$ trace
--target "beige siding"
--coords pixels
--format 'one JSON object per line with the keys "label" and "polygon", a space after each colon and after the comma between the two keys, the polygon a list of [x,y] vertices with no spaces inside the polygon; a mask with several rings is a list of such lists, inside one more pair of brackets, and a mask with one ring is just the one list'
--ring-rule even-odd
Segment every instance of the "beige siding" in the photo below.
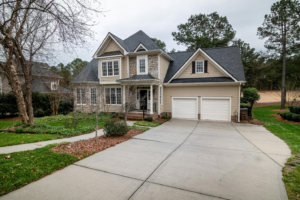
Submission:
{"label": "beige siding", "polygon": [[[208,68],[207,66],[208,73],[198,73],[192,74],[192,62],[190,63],[189,64],[185,70],[177,77],[180,78],[191,78],[208,77],[223,77],[227,76],[225,75],[218,70],[209,60],[208,62]],[[204,58],[199,52],[198,56],[192,61],[198,61],[207,60],[209,59]]]}
{"label": "beige siding", "polygon": [[110,40],[108,44],[102,53],[102,54],[106,52],[117,51],[121,51],[124,55],[124,51],[120,47],[114,40]]}
{"label": "beige siding", "polygon": [[112,77],[101,77],[101,82],[116,82],[116,80],[120,79],[119,76],[114,76]]}
{"label": "beige siding", "polygon": [[107,112],[114,112],[121,113],[122,111],[122,106],[111,105],[110,107],[109,105],[109,111]]}
{"label": "beige siding", "polygon": [[160,56],[160,64],[159,62],[160,66],[160,80],[164,81],[164,79],[168,69],[170,61],[163,56]]}
{"label": "beige siding", "polygon": [[174,87],[164,87],[163,92],[163,112],[172,112],[172,97],[198,97],[198,113],[201,114],[200,112],[201,104],[201,97],[231,97],[231,115],[233,116],[236,111],[236,115],[238,111],[238,108],[239,86],[238,85],[234,86],[196,86]]}
{"label": "beige siding", "polygon": [[122,60],[122,68],[121,77],[122,79],[127,78],[128,78],[127,73],[127,57],[123,57]]}

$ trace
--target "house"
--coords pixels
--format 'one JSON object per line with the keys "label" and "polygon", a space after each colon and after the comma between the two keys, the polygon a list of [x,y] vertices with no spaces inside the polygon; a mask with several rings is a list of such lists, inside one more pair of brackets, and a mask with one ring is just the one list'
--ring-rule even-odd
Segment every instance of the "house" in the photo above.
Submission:
{"label": "house", "polygon": [[231,121],[238,121],[240,113],[239,109],[241,84],[245,83],[245,77],[239,49],[237,46],[205,49],[200,48],[193,51],[171,53],[167,53],[160,48],[151,38],[142,31],[138,32],[123,40],[109,32],[95,53],[91,61],[72,82],[74,86],[75,109],[87,112],[91,112],[91,106],[95,105],[99,105],[99,110],[104,111],[109,106],[108,112],[122,112],[125,102],[125,93],[126,85],[135,84],[137,89],[136,96],[136,110],[133,110],[134,116],[140,113],[143,108],[141,105],[146,105],[147,113],[155,118],[159,115],[169,114],[174,118]]}
{"label": "house", "polygon": [[[32,92],[48,93],[55,92],[59,91],[65,93],[69,93],[73,91],[71,91],[59,85],[61,81],[62,83],[63,79],[64,78],[52,72],[49,65],[45,63],[37,62],[33,62],[32,71],[32,77],[31,88]],[[4,74],[4,70],[0,67],[0,93],[7,93],[12,91],[12,89],[10,85],[9,84],[8,80]],[[18,66],[17,69],[18,76],[20,81],[23,92],[25,92],[25,79],[22,70],[20,66]]]}

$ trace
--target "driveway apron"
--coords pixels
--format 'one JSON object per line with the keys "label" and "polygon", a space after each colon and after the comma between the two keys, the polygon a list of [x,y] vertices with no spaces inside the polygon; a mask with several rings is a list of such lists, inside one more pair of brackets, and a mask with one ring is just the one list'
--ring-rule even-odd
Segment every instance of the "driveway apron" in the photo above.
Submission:
{"label": "driveway apron", "polygon": [[173,119],[168,122],[137,136],[130,140],[93,155],[29,185],[3,196],[1,199],[132,199],[151,199],[172,200],[181,199],[194,200],[199,199],[203,200],[226,199],[249,199],[275,200],[288,199],[282,177],[281,169],[291,153],[287,145],[281,140],[261,126],[239,124],[235,123],[199,121]]}

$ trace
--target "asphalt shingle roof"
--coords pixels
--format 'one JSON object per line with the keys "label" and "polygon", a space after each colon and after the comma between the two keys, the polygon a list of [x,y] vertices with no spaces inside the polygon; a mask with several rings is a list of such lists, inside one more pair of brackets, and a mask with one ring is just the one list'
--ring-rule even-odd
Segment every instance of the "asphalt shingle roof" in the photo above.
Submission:
{"label": "asphalt shingle roof", "polygon": [[[244,71],[239,48],[236,46],[232,46],[230,47],[225,47],[206,49],[201,49],[209,56],[214,60],[236,79],[239,81],[245,81],[245,78]],[[167,54],[172,57],[174,61],[170,62],[170,64],[164,81],[165,83],[169,81],[177,72],[183,65],[196,51],[181,52]]]}
{"label": "asphalt shingle roof", "polygon": [[145,75],[135,75],[129,78],[122,79],[118,79],[117,81],[121,81],[134,80],[155,80],[155,78],[149,74]]}
{"label": "asphalt shingle roof", "polygon": [[[55,90],[51,90],[50,85],[52,83],[48,82],[44,82],[43,80],[39,79],[33,79],[31,83],[31,88],[32,92],[49,93],[57,92]],[[72,93],[72,91],[71,91],[66,88],[59,86],[60,87],[60,91],[63,93]],[[26,91],[26,86],[24,83],[21,87],[24,92]]]}
{"label": "asphalt shingle roof", "polygon": [[124,55],[119,51],[112,51],[110,52],[106,52],[102,54],[99,56],[98,57],[114,56],[117,55]]}
{"label": "asphalt shingle roof", "polygon": [[93,58],[84,69],[74,78],[72,82],[74,83],[87,82],[99,82],[98,75],[98,60],[94,59]]}
{"label": "asphalt shingle roof", "polygon": [[169,83],[196,83],[213,82],[234,82],[234,80],[232,78],[228,77],[209,77],[205,78],[186,78],[174,79]]}

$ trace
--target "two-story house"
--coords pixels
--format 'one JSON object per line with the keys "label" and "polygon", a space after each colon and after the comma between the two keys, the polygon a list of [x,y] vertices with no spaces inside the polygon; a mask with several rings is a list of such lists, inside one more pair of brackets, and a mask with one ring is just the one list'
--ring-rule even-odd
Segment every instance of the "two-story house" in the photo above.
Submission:
{"label": "two-story house", "polygon": [[149,115],[151,115],[155,118],[159,115],[169,114],[174,118],[231,121],[238,121],[240,113],[239,105],[240,99],[241,84],[245,83],[245,78],[239,48],[235,46],[220,48],[203,49],[201,48],[191,51],[172,53],[167,53],[160,48],[151,38],[142,31],[141,30],[124,40],[119,38],[111,33],[108,34],[95,53],[92,60],[73,81],[74,89],[75,109],[86,112],[90,112],[91,105],[99,105],[99,110],[104,111],[107,107],[109,112],[122,112],[125,102],[125,93],[126,85],[135,84],[137,89],[136,96],[136,109],[132,112],[138,112],[142,109],[141,105],[146,106]]}

